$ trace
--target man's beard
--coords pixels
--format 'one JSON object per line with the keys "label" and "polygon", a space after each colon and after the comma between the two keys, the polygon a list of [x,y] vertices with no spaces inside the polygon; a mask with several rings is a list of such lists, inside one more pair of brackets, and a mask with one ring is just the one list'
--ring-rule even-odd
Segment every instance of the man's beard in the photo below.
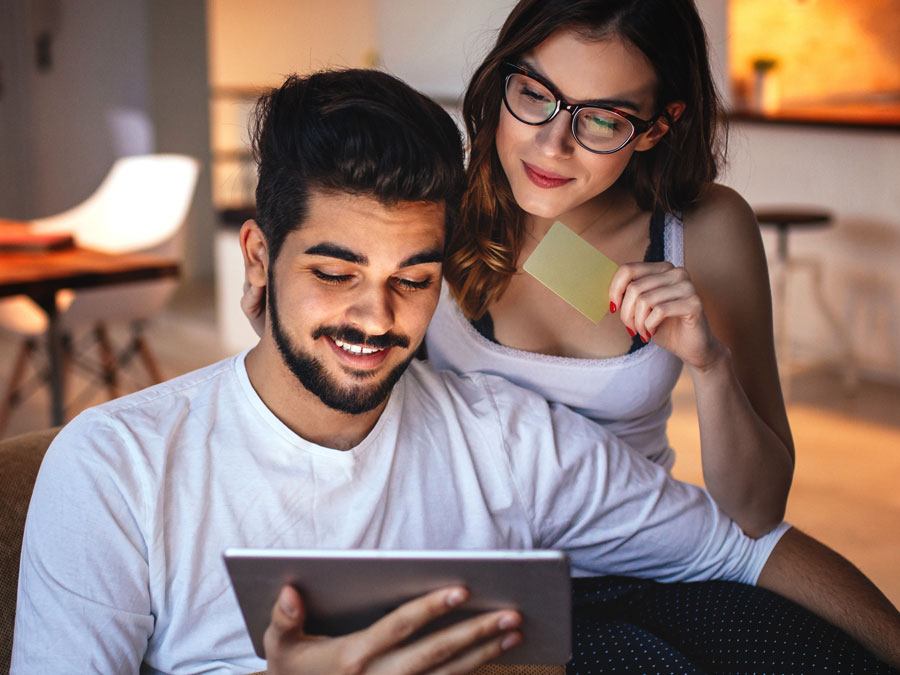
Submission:
{"label": "man's beard", "polygon": [[[380,381],[367,386],[361,385],[348,387],[340,385],[329,375],[320,360],[296,347],[283,329],[276,306],[273,280],[270,274],[267,289],[267,307],[271,321],[273,337],[284,362],[303,387],[315,395],[327,406],[335,410],[353,415],[364,413],[374,409],[387,399],[393,387],[405,371],[414,356],[414,352],[404,361],[399,364]],[[375,348],[408,347],[410,342],[407,337],[390,333],[377,336],[368,336],[353,327],[332,327],[320,326],[311,334],[314,340],[324,336],[347,343]],[[376,375],[371,371],[358,370],[350,372],[360,380],[374,379]]]}

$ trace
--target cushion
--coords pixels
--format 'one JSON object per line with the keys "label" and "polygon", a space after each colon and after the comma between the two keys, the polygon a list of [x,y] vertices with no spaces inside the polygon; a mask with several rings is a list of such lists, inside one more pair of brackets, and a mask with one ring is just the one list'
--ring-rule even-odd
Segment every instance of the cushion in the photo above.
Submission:
{"label": "cushion", "polygon": [[18,581],[19,563],[25,519],[36,476],[46,449],[59,430],[59,427],[20,435],[0,442],[0,543],[0,673],[8,672],[10,663]]}

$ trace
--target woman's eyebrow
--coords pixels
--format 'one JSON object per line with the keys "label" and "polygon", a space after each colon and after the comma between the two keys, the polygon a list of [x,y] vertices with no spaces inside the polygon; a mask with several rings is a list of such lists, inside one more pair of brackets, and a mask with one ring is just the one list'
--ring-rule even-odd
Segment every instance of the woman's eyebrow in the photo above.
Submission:
{"label": "woman's eyebrow", "polygon": [[559,96],[561,96],[571,103],[575,104],[604,107],[623,108],[629,108],[637,114],[640,110],[637,103],[629,99],[607,98],[591,99],[573,102],[559,92],[559,88],[532,63],[522,58],[518,63],[533,74],[542,82],[547,85]]}
{"label": "woman's eyebrow", "polygon": [[350,263],[362,265],[368,265],[368,258],[363,255],[358,254],[347,248],[334,243],[324,242],[315,245],[305,250],[304,254],[336,258]]}

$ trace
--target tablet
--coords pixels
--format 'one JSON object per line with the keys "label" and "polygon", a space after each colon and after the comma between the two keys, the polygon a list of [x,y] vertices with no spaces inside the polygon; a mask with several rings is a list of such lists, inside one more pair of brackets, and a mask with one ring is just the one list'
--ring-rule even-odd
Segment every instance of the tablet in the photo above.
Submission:
{"label": "tablet", "polygon": [[571,657],[571,610],[569,561],[564,553],[553,551],[349,551],[228,549],[223,557],[256,654],[264,659],[263,636],[282,585],[291,583],[302,595],[307,613],[305,629],[309,634],[335,636],[363,629],[405,602],[442,587],[459,584],[469,589],[470,597],[464,605],[428,625],[418,636],[481,612],[511,608],[521,612],[523,642],[494,661],[505,664],[565,664]]}

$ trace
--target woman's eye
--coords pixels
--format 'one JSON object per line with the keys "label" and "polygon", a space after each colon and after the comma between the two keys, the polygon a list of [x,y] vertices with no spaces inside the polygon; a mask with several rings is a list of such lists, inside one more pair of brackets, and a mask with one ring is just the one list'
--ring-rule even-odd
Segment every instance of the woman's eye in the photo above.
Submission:
{"label": "woman's eye", "polygon": [[337,285],[349,281],[353,276],[348,274],[342,275],[331,275],[316,269],[312,269],[312,274],[325,283]]}
{"label": "woman's eye", "polygon": [[531,89],[527,87],[523,87],[520,93],[524,96],[534,101],[541,102],[545,102],[549,100],[546,95],[542,92]]}
{"label": "woman's eye", "polygon": [[589,119],[595,129],[613,131],[619,127],[616,122],[608,118],[592,116]]}
{"label": "woman's eye", "polygon": [[427,288],[432,284],[431,278],[420,281],[416,281],[402,278],[395,278],[394,284],[403,290],[415,291],[418,290],[423,290]]}

